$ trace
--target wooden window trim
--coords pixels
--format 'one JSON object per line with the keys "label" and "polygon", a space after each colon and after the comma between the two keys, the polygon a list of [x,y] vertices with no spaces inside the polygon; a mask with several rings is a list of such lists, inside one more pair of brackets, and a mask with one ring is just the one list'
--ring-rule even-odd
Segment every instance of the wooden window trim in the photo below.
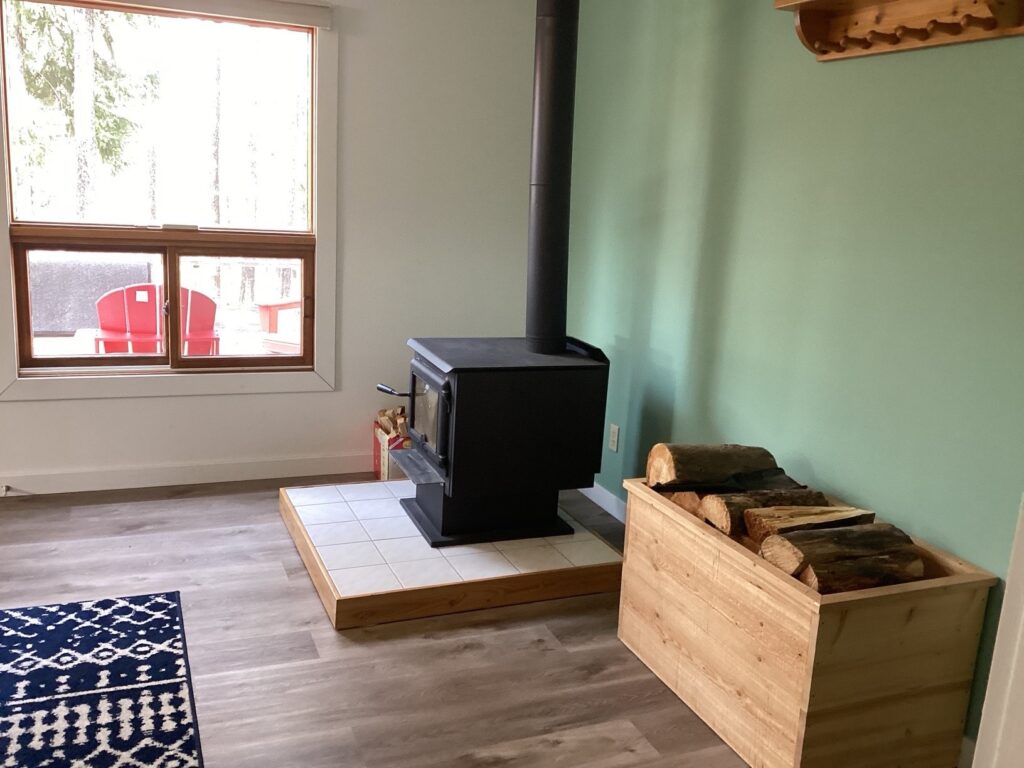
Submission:
{"label": "wooden window trim", "polygon": [[299,232],[163,227],[144,227],[14,222],[9,227],[12,244],[21,244],[38,247],[56,244],[78,248],[89,246],[94,250],[118,246],[124,251],[148,246],[190,248],[214,247],[219,245],[236,248],[257,247],[263,250],[293,251],[304,247],[313,248],[317,239],[311,232]]}
{"label": "wooden window trim", "polygon": [[180,306],[178,301],[171,301],[168,322],[168,332],[171,369],[179,371],[203,371],[245,368],[288,368],[314,369],[315,267],[315,248],[314,244],[282,251],[276,248],[259,251],[250,244],[243,247],[226,242],[217,245],[172,247],[168,249],[168,291],[171,296],[178,297],[180,273],[180,258],[188,256],[234,256],[270,259],[302,259],[302,309],[301,356],[281,355],[250,357],[183,356],[181,352],[180,327]]}
{"label": "wooden window trim", "polygon": [[[27,371],[73,369],[77,373],[101,372],[112,367],[158,370],[163,373],[222,372],[244,370],[312,370],[314,366],[315,272],[316,238],[310,233],[260,232],[255,231],[83,225],[32,224],[21,222],[9,226],[14,272],[18,359],[20,368]],[[165,294],[169,300],[169,315],[166,322],[166,352],[162,355],[104,355],[76,357],[34,357],[32,351],[31,312],[27,255],[29,250],[51,250],[161,253],[164,262]],[[300,259],[302,263],[302,354],[243,357],[181,356],[180,345],[178,287],[181,256],[228,256],[274,259]]]}
{"label": "wooden window trim", "polygon": [[[176,10],[171,2],[165,7],[159,4],[147,5],[144,0],[140,2],[126,2],[119,0],[30,0],[42,4],[73,7],[130,14],[227,22],[249,26],[285,29],[302,32],[313,32],[331,26],[323,21],[304,23],[284,21],[270,21],[259,18],[258,14],[232,13],[209,11],[188,7]],[[311,4],[313,8],[319,10],[326,7]],[[183,4],[191,7],[192,2]]]}
{"label": "wooden window trim", "polygon": [[[314,371],[316,267],[316,236],[312,232],[315,213],[314,163],[317,137],[318,25],[284,23],[191,10],[177,10],[131,2],[105,2],[101,0],[38,0],[43,3],[118,12],[219,21],[242,25],[274,27],[309,33],[311,49],[310,106],[309,113],[307,231],[283,231],[36,222],[15,219],[13,187],[11,177],[9,130],[3,125],[7,194],[6,198],[14,282],[15,318],[15,337],[19,370],[36,375],[107,375],[118,367],[125,375],[154,372],[162,374],[280,370]],[[32,353],[31,313],[27,255],[29,250],[51,250],[161,253],[164,264],[164,284],[169,310],[165,323],[165,352],[161,355],[107,355],[35,358]],[[178,291],[180,255],[300,259],[302,263],[302,298],[301,355],[275,355],[248,357],[181,356]],[[1,44],[0,76],[6,78],[6,52]],[[6,88],[3,88],[3,115],[6,123]]]}

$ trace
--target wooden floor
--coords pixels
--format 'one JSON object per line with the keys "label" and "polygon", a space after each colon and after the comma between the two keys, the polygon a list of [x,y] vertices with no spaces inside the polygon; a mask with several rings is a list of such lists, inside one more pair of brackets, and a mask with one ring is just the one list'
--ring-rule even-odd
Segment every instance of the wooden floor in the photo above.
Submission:
{"label": "wooden floor", "polygon": [[[277,487],[296,479],[0,500],[0,608],[170,590],[180,590],[207,768],[413,768],[418,766],[604,768],[740,768],[744,764],[633,656],[616,640],[616,595],[579,598],[340,632],[332,630],[277,511]],[[566,497],[572,514],[614,541],[622,526],[577,494]],[[366,479],[366,477],[303,478],[304,483]]]}

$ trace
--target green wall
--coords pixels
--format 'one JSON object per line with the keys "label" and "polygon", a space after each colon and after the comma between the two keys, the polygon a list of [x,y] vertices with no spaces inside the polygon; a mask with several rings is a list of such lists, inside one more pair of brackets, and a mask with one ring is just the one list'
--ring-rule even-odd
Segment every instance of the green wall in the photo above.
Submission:
{"label": "green wall", "polygon": [[[792,476],[858,504],[1004,577],[1024,482],[1024,37],[819,65],[795,38],[791,16],[760,0],[585,0],[582,7],[574,181],[569,325],[571,333],[603,347],[612,360],[608,420],[622,426],[618,454],[605,450],[600,484],[622,496],[621,479],[642,474],[646,450],[656,441],[751,443],[767,446]],[[976,734],[999,597],[993,600],[968,731]]]}

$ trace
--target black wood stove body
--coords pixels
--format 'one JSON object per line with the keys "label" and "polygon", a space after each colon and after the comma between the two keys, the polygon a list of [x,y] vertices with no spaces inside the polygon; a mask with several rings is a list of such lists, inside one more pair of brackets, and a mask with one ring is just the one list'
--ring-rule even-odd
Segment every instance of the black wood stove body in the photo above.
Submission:
{"label": "black wood stove body", "polygon": [[531,352],[524,338],[427,338],[410,340],[413,355],[409,407],[412,448],[392,453],[395,459],[416,485],[416,497],[401,502],[422,533],[434,546],[571,533],[571,529],[557,515],[558,491],[591,486],[600,464],[609,363],[601,351],[569,338],[561,355]]}
{"label": "black wood stove body", "polygon": [[[537,4],[525,338],[419,338],[408,342],[414,353],[409,407],[413,447],[392,455],[416,485],[416,498],[402,501],[415,523],[433,546],[569,533],[571,529],[557,516],[558,490],[591,486],[600,465],[609,362],[600,350],[566,336],[569,220],[579,0],[538,0]],[[392,388],[379,384],[381,391],[403,396]]]}

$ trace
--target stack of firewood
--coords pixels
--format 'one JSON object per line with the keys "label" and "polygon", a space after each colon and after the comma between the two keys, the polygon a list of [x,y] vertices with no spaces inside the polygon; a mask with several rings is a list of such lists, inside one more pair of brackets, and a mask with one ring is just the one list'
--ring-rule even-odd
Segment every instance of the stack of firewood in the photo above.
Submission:
{"label": "stack of firewood", "polygon": [[821,593],[826,594],[908,582],[925,578],[925,562],[909,536],[898,528],[876,520],[874,512],[835,504],[825,495],[790,478],[765,448],[736,445],[696,445],[656,444],[648,454],[647,484],[681,507],[762,556],[767,561]]}
{"label": "stack of firewood", "polygon": [[406,413],[404,405],[397,407],[379,410],[376,421],[379,426],[387,435],[392,436],[398,435],[404,437],[408,435],[408,429]]}

